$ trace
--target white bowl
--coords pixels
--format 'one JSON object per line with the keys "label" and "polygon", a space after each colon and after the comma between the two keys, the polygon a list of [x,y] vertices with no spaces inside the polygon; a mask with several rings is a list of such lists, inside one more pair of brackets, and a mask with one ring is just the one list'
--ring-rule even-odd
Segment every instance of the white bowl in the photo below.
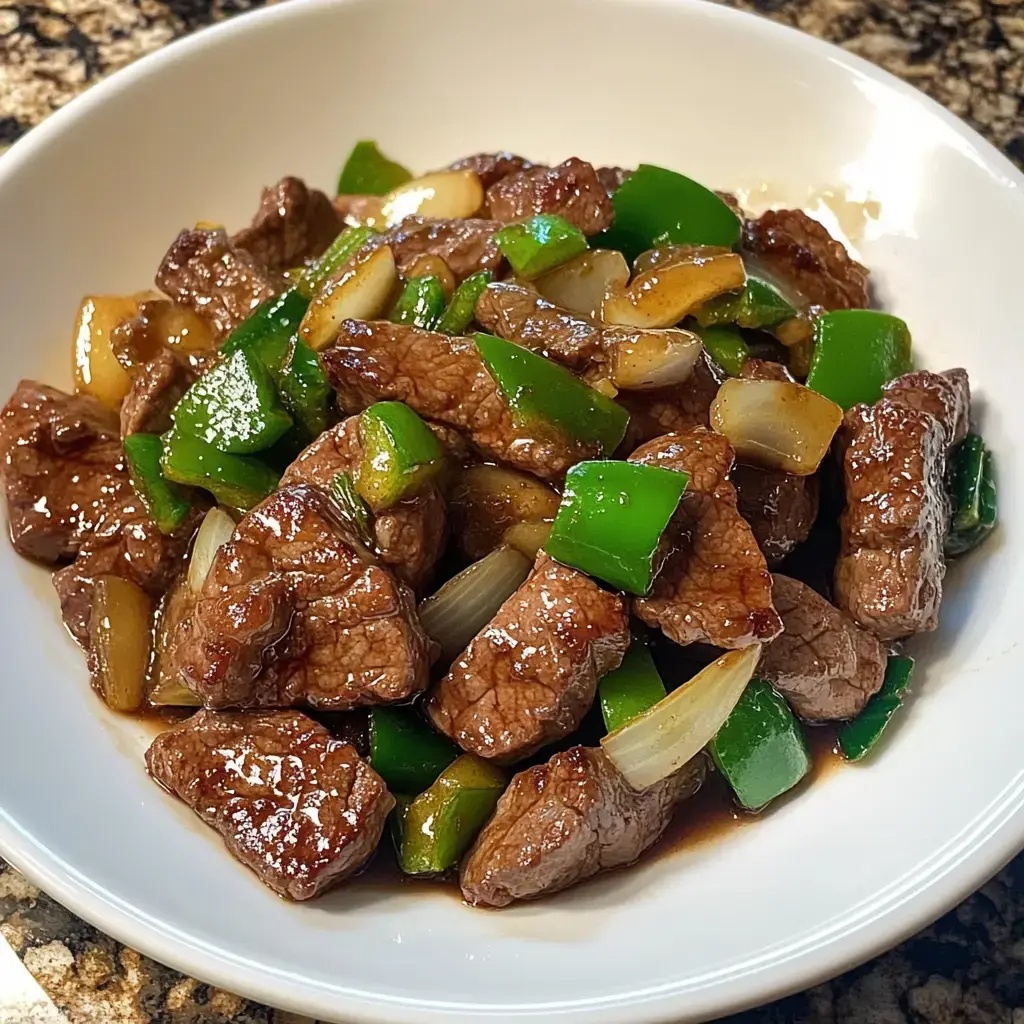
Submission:
{"label": "white bowl", "polygon": [[1024,844],[1020,647],[1024,537],[1019,516],[1024,450],[1011,431],[1024,373],[1019,317],[1024,206],[1021,176],[994,149],[928,99],[855,57],[775,24],[695,0],[518,0],[514,3],[297,0],[201,33],[121,72],[60,112],[0,161],[0,308],[4,322],[0,391],[8,394],[23,374],[66,384],[70,325],[81,294],[143,288],[177,230],[202,218],[240,226],[252,214],[260,186],[292,172],[328,188],[351,142],[370,136],[403,161],[424,170],[477,150],[508,148],[548,161],[576,154],[599,163],[664,163],[717,187],[758,188],[762,198],[802,205],[829,186],[881,204],[858,245],[888,306],[911,323],[920,360],[930,367],[969,366],[985,434],[998,456],[1003,527],[985,549],[951,569],[940,632],[916,643],[916,693],[894,734],[868,765],[835,772],[758,823],[710,843],[641,864],[552,899],[499,912],[474,911],[432,887],[392,893],[356,885],[303,907],[281,902],[225,853],[218,839],[143,775],[144,728],[105,712],[88,688],[81,657],[62,633],[46,576],[0,544],[0,640],[5,660],[0,775],[0,851],[46,890],[93,923],[162,961],[237,992],[325,1019],[409,1022],[453,1019],[643,1021],[708,1017],[766,1000],[837,973],[922,927],[991,875]]}

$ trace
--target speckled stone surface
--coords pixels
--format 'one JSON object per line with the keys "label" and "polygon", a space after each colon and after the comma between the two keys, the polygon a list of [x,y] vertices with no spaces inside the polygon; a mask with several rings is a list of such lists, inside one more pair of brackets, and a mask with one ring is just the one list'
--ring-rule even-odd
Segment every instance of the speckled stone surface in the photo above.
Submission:
{"label": "speckled stone surface", "polygon": [[[997,877],[929,929],[889,953],[827,984],[736,1018],[750,1024],[1024,1024],[1024,854]],[[832,41],[879,64],[929,93],[979,130],[1024,167],[1024,0],[730,0],[731,5],[758,12]],[[72,1024],[295,1024],[300,1019],[183,977],[104,936],[55,903],[0,860],[0,932]],[[0,147],[8,145],[89,84],[184,33],[259,4],[248,0],[51,0],[47,4],[0,1]]]}

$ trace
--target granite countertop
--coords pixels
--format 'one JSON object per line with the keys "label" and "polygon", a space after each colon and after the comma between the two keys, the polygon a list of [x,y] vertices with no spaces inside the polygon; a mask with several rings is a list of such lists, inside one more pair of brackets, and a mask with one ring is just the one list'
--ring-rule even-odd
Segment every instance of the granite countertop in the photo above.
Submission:
{"label": "granite countertop", "polygon": [[[973,896],[924,932],[864,966],[806,992],[743,1015],[749,1022],[835,1024],[1024,1024],[1024,854]],[[758,12],[832,41],[884,67],[927,92],[981,132],[1024,167],[1024,0],[727,0],[734,6]],[[71,1024],[294,1024],[300,1019],[186,978],[103,935],[69,913],[0,860],[0,932]],[[0,0],[0,147],[8,145],[92,82],[180,35],[259,4],[248,0],[52,0],[34,3]],[[2,1024],[37,1024],[35,1014],[16,1022],[5,1017]]]}

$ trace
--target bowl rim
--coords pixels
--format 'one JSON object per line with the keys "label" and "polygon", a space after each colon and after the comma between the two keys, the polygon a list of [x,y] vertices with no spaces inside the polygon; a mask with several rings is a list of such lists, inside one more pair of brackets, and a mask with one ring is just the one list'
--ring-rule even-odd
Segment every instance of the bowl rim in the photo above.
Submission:
{"label": "bowl rim", "polygon": [[[705,977],[684,989],[672,982],[629,994],[524,1007],[419,1000],[353,989],[331,989],[330,1004],[309,983],[286,972],[270,970],[180,932],[92,882],[34,838],[0,807],[0,854],[50,896],[82,918],[140,952],[189,975],[270,1005],[316,1016],[342,1013],[348,1021],[370,1024],[407,1024],[442,1019],[522,1020],[528,1017],[622,1024],[627,1021],[702,1020],[764,1004],[839,975],[915,934],[960,902],[1005,866],[1024,846],[1024,768],[997,797],[911,877],[899,878],[843,917],[826,923],[788,947],[774,947],[753,960]],[[185,54],[249,32],[255,25],[306,16],[308,12],[367,0],[293,0],[243,13],[173,41],[116,72],[74,98],[17,141],[0,159],[0,190],[73,122]],[[878,66],[831,43],[753,13],[702,0],[600,0],[608,4],[689,8],[701,17],[721,20],[763,35],[769,46],[776,38],[833,63],[857,77],[870,80],[918,104],[952,130],[969,155],[1008,188],[1024,193],[1024,175],[1000,150],[937,101]]]}

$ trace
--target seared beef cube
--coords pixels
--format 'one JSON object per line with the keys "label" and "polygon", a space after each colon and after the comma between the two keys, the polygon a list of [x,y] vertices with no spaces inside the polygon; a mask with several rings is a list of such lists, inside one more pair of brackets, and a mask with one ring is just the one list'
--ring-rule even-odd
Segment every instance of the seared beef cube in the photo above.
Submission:
{"label": "seared beef cube", "polygon": [[13,545],[20,554],[52,565],[75,556],[94,528],[120,481],[126,480],[116,415],[87,394],[72,396],[33,380],[22,381],[0,414],[0,446],[9,526]]}
{"label": "seared beef cube", "polygon": [[771,577],[749,526],[738,511],[736,491],[728,477],[735,456],[725,437],[699,427],[686,433],[666,435],[641,447],[630,456],[630,461],[689,473],[689,481],[666,538],[674,545],[648,596],[633,598],[633,612],[650,625],[660,627],[670,639],[682,645],[703,641],[723,648],[740,648],[774,639],[783,626],[771,602]]}
{"label": "seared beef cube", "polygon": [[509,176],[534,167],[531,162],[520,156],[507,152],[478,153],[456,161],[448,166],[447,170],[468,170],[474,172],[479,178],[484,189]]}
{"label": "seared beef cube", "polygon": [[739,376],[745,379],[790,382],[794,382],[795,379],[786,366],[774,361],[752,357],[745,360],[741,369]]}
{"label": "seared beef cube", "polygon": [[596,174],[599,180],[611,198],[618,189],[632,174],[632,170],[616,166],[608,166],[596,168]]}
{"label": "seared beef cube", "polygon": [[605,186],[598,177],[592,165],[576,158],[570,158],[557,166],[532,168],[504,178],[486,190],[486,207],[491,218],[506,223],[525,220],[537,214],[556,214],[572,224],[587,235],[596,235],[610,226],[615,214]]}
{"label": "seared beef cube", "polygon": [[886,652],[875,638],[805,584],[776,573],[773,577],[772,601],[783,619],[784,631],[765,650],[757,669],[757,675],[771,682],[801,718],[808,721],[844,720],[856,716],[883,682],[886,664]]}
{"label": "seared beef cube", "polygon": [[146,754],[148,771],[157,782],[181,799],[221,835],[228,850],[279,895],[302,901],[321,894],[362,867],[374,852],[395,801],[380,778],[349,744],[334,740],[325,728],[295,711],[233,713],[200,711],[185,722],[157,736]]}
{"label": "seared beef cube", "polygon": [[175,664],[189,686],[208,707],[293,706],[303,704],[333,710],[407,700],[427,685],[430,645],[419,624],[412,592],[386,569],[365,559],[357,550],[332,501],[319,488],[297,485],[280,489],[241,519],[231,540],[219,549],[192,615],[188,639],[176,652]]}
{"label": "seared beef cube", "polygon": [[400,273],[405,275],[417,258],[425,254],[435,255],[443,259],[458,282],[474,273],[485,270],[496,272],[504,259],[494,237],[503,225],[497,221],[474,218],[433,220],[416,217],[408,217],[395,227],[371,240],[364,249],[363,253],[381,245],[390,245]]}
{"label": "seared beef cube", "polygon": [[906,374],[883,386],[883,395],[904,406],[929,413],[941,423],[945,432],[947,448],[962,441],[968,432],[970,416],[970,389],[967,371],[961,368],[955,368],[940,373],[917,371]]}
{"label": "seared beef cube", "polygon": [[138,367],[129,390],[122,403],[120,414],[121,436],[126,437],[138,432],[163,433],[171,428],[171,412],[195,378],[195,374],[178,361],[168,349],[162,349],[149,361]]}
{"label": "seared beef cube", "polygon": [[619,665],[629,643],[628,619],[622,598],[604,590],[580,572],[560,564],[541,553],[530,576],[470,644],[430,696],[426,711],[434,725],[468,752],[506,763],[527,757],[542,746],[566,736],[576,729],[593,701],[598,679]]}
{"label": "seared beef cube", "polygon": [[[420,590],[429,580],[443,549],[446,537],[446,517],[444,501],[436,484],[428,482],[405,500],[373,516],[373,531],[378,555],[383,563],[415,590]],[[354,474],[364,457],[358,416],[353,416],[326,431],[302,452],[283,474],[281,486],[308,483],[329,491],[335,476],[340,473]]]}
{"label": "seared beef cube", "polygon": [[637,793],[600,748],[576,746],[516,775],[498,802],[496,810],[461,866],[460,883],[464,899],[472,905],[502,907],[518,899],[528,899],[559,891],[599,872],[633,862],[658,839],[670,821],[677,803],[693,794],[703,782],[707,760],[701,754],[667,778]]}
{"label": "seared beef cube", "polygon": [[801,543],[806,540],[817,517],[819,492],[817,476],[797,476],[783,471],[737,463],[730,476],[736,489],[740,514],[749,524],[769,567],[776,567]]}

